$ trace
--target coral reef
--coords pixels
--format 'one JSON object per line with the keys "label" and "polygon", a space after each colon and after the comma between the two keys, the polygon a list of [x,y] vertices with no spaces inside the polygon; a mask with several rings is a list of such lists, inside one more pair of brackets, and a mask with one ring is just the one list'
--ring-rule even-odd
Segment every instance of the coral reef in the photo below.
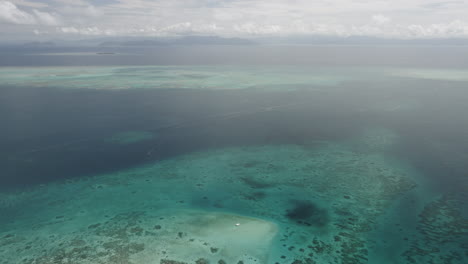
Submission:
{"label": "coral reef", "polygon": [[419,215],[419,219],[417,227],[418,236],[410,240],[411,243],[408,249],[402,254],[409,263],[438,263],[443,264],[466,263],[468,260],[468,219],[461,214],[460,208],[462,208],[461,203],[466,203],[466,201],[461,201],[452,195],[445,195],[424,206],[423,210]]}
{"label": "coral reef", "polygon": [[[192,154],[134,169],[66,183],[51,185],[36,191],[41,193],[41,201],[23,208],[22,213],[29,216],[8,224],[9,229],[0,234],[0,254],[5,257],[1,264],[22,262],[26,264],[71,263],[89,264],[124,263],[227,263],[362,264],[375,261],[371,253],[378,244],[374,232],[378,226],[384,224],[387,216],[394,214],[392,206],[400,202],[400,198],[409,193],[415,195],[416,183],[411,172],[388,161],[388,157],[373,151],[358,151],[346,145],[323,143],[312,148],[291,145],[225,149]],[[466,245],[461,242],[466,234],[466,220],[459,210],[461,200],[446,196],[427,205],[419,216],[418,235],[413,236],[411,231],[406,231],[404,247],[396,257],[402,263],[428,263],[461,264],[466,260]],[[239,215],[226,215],[224,211],[234,212]],[[251,219],[241,215],[250,215],[257,218]],[[34,224],[29,223],[26,219],[34,219]]]}

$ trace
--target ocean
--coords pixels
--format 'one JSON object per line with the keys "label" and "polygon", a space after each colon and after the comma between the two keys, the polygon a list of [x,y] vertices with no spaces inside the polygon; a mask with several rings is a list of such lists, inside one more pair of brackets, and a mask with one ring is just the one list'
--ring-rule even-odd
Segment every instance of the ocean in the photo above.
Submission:
{"label": "ocean", "polygon": [[266,264],[357,263],[468,263],[468,68],[468,47],[394,46],[268,46],[264,47],[193,46],[136,49],[88,50],[52,49],[0,53],[0,264],[97,263],[157,264],[203,263]]}

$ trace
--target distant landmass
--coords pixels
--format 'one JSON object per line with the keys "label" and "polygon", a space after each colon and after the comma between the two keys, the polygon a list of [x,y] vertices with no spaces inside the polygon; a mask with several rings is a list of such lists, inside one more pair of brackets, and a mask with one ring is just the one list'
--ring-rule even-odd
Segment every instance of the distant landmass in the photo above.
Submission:
{"label": "distant landmass", "polygon": [[255,40],[261,44],[274,44],[297,45],[468,45],[468,38],[447,38],[401,39],[380,38],[376,37],[360,36],[338,37],[340,36],[290,36],[286,37],[282,37],[260,38]]}
{"label": "distant landmass", "polygon": [[56,46],[54,42],[49,41],[43,42],[35,41],[33,42],[29,42],[22,44],[22,46],[27,47],[32,47],[30,48],[39,47],[54,47]]}
{"label": "distant landmass", "polygon": [[216,36],[184,36],[186,37],[172,38],[136,39],[121,39],[98,42],[98,46],[105,47],[120,47],[143,46],[151,47],[152,46],[179,45],[251,45],[255,44],[274,45],[468,45],[468,39],[464,38],[408,39],[394,39],[373,37],[361,36],[340,37],[336,36],[298,36],[276,37],[262,37],[249,39],[237,38],[227,38]]}
{"label": "distant landmass", "polygon": [[118,41],[108,41],[100,43],[99,46],[109,47],[110,46],[150,46],[173,45],[251,45],[255,43],[251,40],[239,38],[226,38],[215,36],[184,36],[186,37],[174,38],[166,38],[148,39],[140,40]]}
{"label": "distant landmass", "polygon": [[287,46],[300,45],[352,45],[373,46],[390,45],[413,46],[468,46],[468,38],[443,38],[411,39],[396,39],[360,36],[339,37],[337,36],[295,36],[242,38],[213,36],[192,36],[170,37],[127,37],[123,36],[74,39],[59,39],[35,41],[2,42],[0,39],[0,52],[92,52],[101,55],[106,55],[115,53],[123,48],[142,47],[181,46],[212,45],[238,46],[261,45],[283,45]]}

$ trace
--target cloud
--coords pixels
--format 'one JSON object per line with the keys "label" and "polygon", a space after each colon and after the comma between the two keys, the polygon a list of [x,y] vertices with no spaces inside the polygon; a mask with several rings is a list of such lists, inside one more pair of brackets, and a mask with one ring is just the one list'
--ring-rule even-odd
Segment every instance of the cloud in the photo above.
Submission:
{"label": "cloud", "polygon": [[457,37],[468,36],[468,23],[458,20],[447,23],[433,24],[428,26],[424,26],[416,24],[409,25],[407,28],[406,35],[409,37],[432,37],[436,36],[441,37]]}
{"label": "cloud", "polygon": [[85,27],[76,27],[74,26],[57,28],[57,32],[69,35],[101,36],[170,36],[193,35],[210,35],[233,36],[251,37],[256,36],[280,36],[303,35],[339,36],[343,37],[352,36],[368,36],[405,39],[410,38],[443,38],[464,37],[468,37],[468,23],[458,20],[446,23],[427,25],[416,24],[406,25],[399,24],[391,25],[384,25],[375,23],[360,25],[324,24],[305,24],[296,23],[286,26],[262,24],[250,22],[239,24],[235,24],[228,28],[222,27],[215,24],[196,24],[189,22],[178,23],[163,27],[151,26],[111,28],[93,26]]}
{"label": "cloud", "polygon": [[70,34],[74,34],[92,36],[110,36],[115,35],[115,32],[112,30],[97,28],[99,27],[93,26],[95,27],[84,27],[80,28],[74,27],[61,27],[57,28],[57,31],[61,33]]}
{"label": "cloud", "polygon": [[238,25],[234,25],[234,30],[237,32],[245,34],[254,35],[269,35],[282,32],[282,27],[278,25],[274,25],[256,24],[257,23],[249,22],[251,23],[246,23]]}
{"label": "cloud", "polygon": [[377,24],[381,24],[379,25],[385,24],[391,21],[391,19],[390,18],[380,14],[376,14],[378,15],[373,15],[372,17],[372,21],[376,23]]}
{"label": "cloud", "polygon": [[17,31],[32,35],[31,29],[20,25],[35,25],[39,32],[49,32],[58,36],[85,35],[164,36],[197,35],[197,34],[244,37],[263,36],[315,35],[346,36],[354,35],[386,37],[391,38],[468,37],[467,25],[468,0],[383,0],[375,1],[323,0],[319,1],[301,0],[172,0],[10,0],[0,0],[0,34],[16,24]]}
{"label": "cloud", "polygon": [[52,15],[48,13],[39,11],[37,10],[33,10],[33,12],[35,16],[38,23],[41,24],[51,26],[55,26],[60,24],[60,21],[57,16]]}
{"label": "cloud", "polygon": [[6,1],[0,1],[0,21],[1,21],[14,24],[33,24],[37,21],[36,20],[33,16],[17,8],[17,6],[10,2]]}
{"label": "cloud", "polygon": [[201,25],[194,25],[189,22],[182,22],[184,23],[179,23],[160,28],[152,26],[130,28],[108,29],[100,28],[95,26],[91,27],[58,27],[57,31],[61,33],[75,35],[87,35],[91,36],[104,35],[109,36],[116,35],[123,36],[121,35],[136,36],[178,36],[183,35],[198,34],[215,35],[219,31],[223,30],[223,28],[219,27],[215,24]]}
{"label": "cloud", "polygon": [[72,6],[65,6],[58,8],[62,14],[66,15],[72,18],[77,17],[100,17],[104,16],[104,13],[99,9],[92,5],[86,4],[88,5]]}
{"label": "cloud", "polygon": [[464,1],[441,1],[439,2],[434,2],[422,5],[422,7],[432,9],[439,9],[450,8],[456,6],[465,4],[464,3]]}
{"label": "cloud", "polygon": [[12,2],[17,6],[29,7],[34,8],[43,8],[49,6],[47,5],[49,4],[38,1],[18,0],[13,0],[9,1]]}
{"label": "cloud", "polygon": [[38,25],[55,26],[60,24],[60,20],[57,15],[52,14],[34,9],[31,13],[21,10],[13,3],[8,1],[0,1],[0,21],[13,24],[24,25]]}

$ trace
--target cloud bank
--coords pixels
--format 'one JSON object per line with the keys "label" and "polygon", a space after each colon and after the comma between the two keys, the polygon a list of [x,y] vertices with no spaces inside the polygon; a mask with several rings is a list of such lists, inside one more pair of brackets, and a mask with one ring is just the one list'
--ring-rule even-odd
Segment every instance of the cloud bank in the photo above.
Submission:
{"label": "cloud bank", "polygon": [[350,36],[370,36],[390,38],[450,38],[457,37],[468,38],[468,0],[451,1],[429,0],[363,0],[359,1],[339,0],[218,0],[86,0],[0,0],[0,33],[7,35],[13,31],[15,35],[30,36],[46,35],[51,37],[96,36],[170,36],[193,35],[210,35],[243,37],[309,35]]}

